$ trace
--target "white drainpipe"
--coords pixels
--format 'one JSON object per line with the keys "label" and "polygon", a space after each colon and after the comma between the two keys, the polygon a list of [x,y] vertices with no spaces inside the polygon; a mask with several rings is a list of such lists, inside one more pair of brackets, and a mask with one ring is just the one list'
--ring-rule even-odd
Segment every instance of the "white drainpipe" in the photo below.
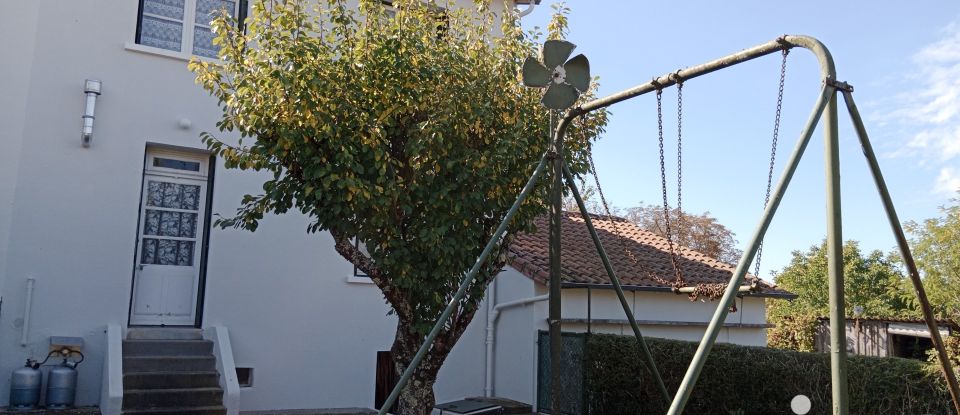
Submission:
{"label": "white drainpipe", "polygon": [[29,277],[27,281],[25,304],[24,315],[21,330],[21,342],[20,340],[21,347],[25,347],[28,343],[28,336],[31,319],[31,313],[34,289],[35,282],[35,278]]}
{"label": "white drainpipe", "polygon": [[[521,11],[515,8],[518,14],[517,15],[518,19],[528,15],[535,9],[536,5],[536,0],[531,0],[525,9]],[[505,7],[510,8],[512,3],[516,7],[516,2],[512,0],[504,0]]]}
{"label": "white drainpipe", "polygon": [[[501,310],[507,308],[527,305],[537,302],[548,300],[549,295],[543,295],[506,302],[493,306],[488,315],[486,334],[486,363],[485,378],[484,397],[492,397],[494,390],[494,381],[493,377],[495,358],[495,325]],[[490,302],[487,304],[492,304],[495,297],[495,289],[490,294]]]}

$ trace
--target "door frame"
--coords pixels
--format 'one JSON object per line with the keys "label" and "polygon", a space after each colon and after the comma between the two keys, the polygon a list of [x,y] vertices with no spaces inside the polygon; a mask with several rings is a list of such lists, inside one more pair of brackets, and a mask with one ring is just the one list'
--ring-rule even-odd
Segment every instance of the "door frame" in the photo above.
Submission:
{"label": "door frame", "polygon": [[[206,287],[206,280],[212,212],[213,190],[216,161],[216,156],[210,152],[202,149],[147,142],[145,147],[142,166],[140,172],[141,176],[136,226],[134,230],[134,244],[133,257],[131,263],[131,279],[127,318],[127,327],[191,327],[198,328],[202,326]],[[201,160],[201,172],[205,167],[206,172],[198,174],[180,173],[185,176],[197,179],[204,177],[206,182],[203,211],[198,213],[202,216],[203,224],[198,231],[202,233],[196,241],[200,243],[195,318],[192,325],[149,325],[132,323],[133,304],[137,279],[137,268],[141,239],[140,235],[144,211],[144,187],[147,175],[152,173],[169,174],[177,172],[159,168],[151,168],[148,164],[154,155],[163,155],[184,157],[196,160]]]}

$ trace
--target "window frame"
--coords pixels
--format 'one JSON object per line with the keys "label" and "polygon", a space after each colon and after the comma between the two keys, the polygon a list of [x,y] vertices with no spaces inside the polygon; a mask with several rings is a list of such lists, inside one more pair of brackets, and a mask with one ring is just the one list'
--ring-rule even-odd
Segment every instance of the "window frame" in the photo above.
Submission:
{"label": "window frame", "polygon": [[[351,283],[370,284],[374,283],[368,274],[366,274],[361,270],[355,264],[351,263],[352,269],[352,273],[346,278],[346,282]],[[361,244],[358,238],[351,238],[354,246],[357,250],[363,249],[365,252],[366,250],[365,246],[361,248]]]}
{"label": "window frame", "polygon": [[[209,156],[205,154],[195,154],[162,148],[158,148],[154,147],[149,149],[144,169],[145,172],[176,177],[183,177],[205,179],[208,177],[209,163]],[[198,171],[171,168],[158,166],[154,165],[156,158],[169,159],[200,164]]]}
{"label": "window frame", "polygon": [[[179,21],[182,27],[180,50],[174,50],[148,45],[141,43],[144,16],[152,17],[170,21],[177,21],[169,17],[151,15],[144,12],[145,0],[138,0],[138,4],[134,37],[132,44],[127,44],[127,49],[167,56],[189,59],[193,57],[210,60],[218,60],[218,58],[194,54],[194,41],[198,26],[208,28],[210,24],[200,24],[196,22],[197,7],[199,0],[184,0],[183,19]],[[232,0],[236,4],[233,12],[236,17],[241,29],[245,30],[245,22],[249,9],[249,0]]]}

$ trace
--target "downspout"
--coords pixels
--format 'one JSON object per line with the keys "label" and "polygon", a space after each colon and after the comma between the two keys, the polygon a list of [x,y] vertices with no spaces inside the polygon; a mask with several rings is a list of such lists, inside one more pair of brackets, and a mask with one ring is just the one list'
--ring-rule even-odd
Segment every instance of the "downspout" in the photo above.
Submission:
{"label": "downspout", "polygon": [[494,326],[495,319],[494,312],[496,304],[497,280],[495,277],[489,288],[486,307],[487,307],[485,345],[486,349],[485,356],[484,397],[492,397],[492,374],[494,346]]}
{"label": "downspout", "polygon": [[31,320],[31,313],[34,289],[35,282],[35,278],[31,277],[27,279],[26,296],[23,321],[21,329],[21,339],[20,343],[21,347],[26,347],[28,343],[28,336]]}
{"label": "downspout", "polygon": [[535,0],[531,0],[527,8],[523,10],[518,12],[518,18],[521,18],[530,14],[535,8],[537,4]]}
{"label": "downspout", "polygon": [[530,14],[535,8],[537,4],[535,0],[531,0],[527,5],[528,7],[523,10],[518,10],[515,6],[517,5],[515,0],[504,0],[504,5],[506,9],[510,9],[512,3],[514,10],[518,13],[517,18],[519,19]]}
{"label": "downspout", "polygon": [[[494,386],[493,377],[495,357],[495,325],[501,310],[507,308],[523,306],[537,302],[549,300],[549,295],[542,295],[531,297],[507,302],[493,306],[492,311],[488,314],[486,336],[486,363],[485,378],[484,397],[493,397]],[[495,297],[491,296],[491,299]]]}

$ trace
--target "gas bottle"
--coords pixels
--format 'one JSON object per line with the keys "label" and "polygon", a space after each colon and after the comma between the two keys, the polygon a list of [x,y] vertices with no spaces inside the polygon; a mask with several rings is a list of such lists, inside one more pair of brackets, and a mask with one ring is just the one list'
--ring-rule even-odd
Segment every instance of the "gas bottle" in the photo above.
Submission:
{"label": "gas bottle", "polygon": [[73,407],[75,400],[77,384],[77,376],[78,372],[75,368],[77,363],[64,359],[62,364],[50,369],[48,377],[46,393],[46,406],[50,409],[64,409]]}
{"label": "gas bottle", "polygon": [[11,380],[11,388],[9,400],[9,404],[12,409],[22,410],[25,409],[35,409],[39,402],[43,373],[39,370],[40,364],[32,359],[27,359],[25,366],[21,368],[14,370]]}

